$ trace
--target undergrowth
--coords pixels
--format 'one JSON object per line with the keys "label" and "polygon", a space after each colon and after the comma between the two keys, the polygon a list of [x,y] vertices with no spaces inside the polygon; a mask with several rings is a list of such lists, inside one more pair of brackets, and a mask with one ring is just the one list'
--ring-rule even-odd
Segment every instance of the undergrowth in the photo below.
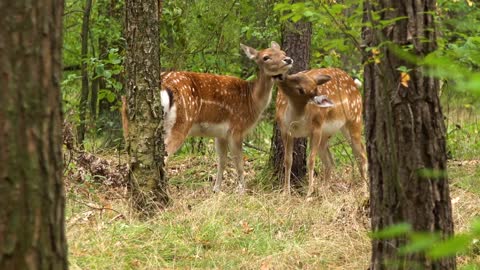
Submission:
{"label": "undergrowth", "polygon": [[[250,146],[245,146],[245,176],[248,188],[247,195],[240,196],[235,193],[236,173],[231,162],[227,166],[222,194],[213,194],[211,190],[216,171],[216,158],[211,139],[189,141],[178,154],[169,160],[168,171],[172,205],[151,219],[141,220],[131,212],[125,187],[109,187],[98,184],[93,175],[82,182],[67,178],[67,236],[69,244],[70,269],[291,269],[368,269],[370,257],[369,219],[367,201],[368,193],[352,160],[350,148],[341,137],[333,139],[332,144],[337,167],[331,181],[318,181],[320,193],[314,201],[306,201],[302,195],[296,194],[288,198],[281,194],[276,184],[271,182],[268,170],[268,147],[272,126],[263,121],[246,141]],[[448,141],[451,157],[449,161],[449,175],[454,219],[456,232],[468,231],[470,223],[480,212],[480,169],[478,137],[474,136],[478,130],[478,121],[462,116],[461,132],[449,132]],[[469,252],[458,257],[459,268],[469,265],[475,269],[480,268],[480,251],[473,246]],[[116,160],[124,159],[119,154],[104,152],[106,156]]]}

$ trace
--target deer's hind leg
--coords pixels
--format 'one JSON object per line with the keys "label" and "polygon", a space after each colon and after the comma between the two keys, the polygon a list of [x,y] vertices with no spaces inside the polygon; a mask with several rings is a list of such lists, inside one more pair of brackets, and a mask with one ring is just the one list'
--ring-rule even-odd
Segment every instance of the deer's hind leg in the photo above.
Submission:
{"label": "deer's hind leg", "polygon": [[243,157],[243,152],[242,148],[243,138],[241,137],[233,137],[231,138],[230,139],[230,145],[232,158],[237,172],[238,182],[238,188],[237,190],[239,194],[244,194],[245,192],[244,170]]}
{"label": "deer's hind leg", "polygon": [[367,159],[365,146],[362,141],[361,130],[361,124],[355,123],[349,123],[345,126],[341,130],[344,135],[349,141],[351,146],[359,168],[360,174],[363,180],[367,181],[368,163]]}

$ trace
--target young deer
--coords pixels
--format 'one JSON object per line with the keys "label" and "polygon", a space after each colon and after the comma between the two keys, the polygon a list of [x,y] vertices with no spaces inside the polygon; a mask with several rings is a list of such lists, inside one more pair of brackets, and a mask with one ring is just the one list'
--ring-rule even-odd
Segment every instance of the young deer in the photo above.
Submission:
{"label": "young deer", "polygon": [[166,133],[165,142],[168,156],[172,155],[182,144],[187,136],[198,136],[215,137],[215,144],[218,157],[218,169],[216,181],[213,190],[218,193],[221,189],[223,174],[227,157],[227,149],[230,148],[238,176],[238,192],[243,193],[245,188],[242,149],[242,142],[247,132],[254,127],[260,116],[271,100],[271,91],[274,83],[273,78],[282,76],[291,68],[293,60],[284,53],[276,42],[272,42],[271,47],[260,51],[241,44],[241,46],[247,57],[256,62],[259,68],[257,79],[251,83],[235,77],[201,73],[187,72],[170,72],[162,73],[162,88],[161,92],[162,104],[165,114],[164,128]]}
{"label": "young deer", "polygon": [[285,172],[284,191],[290,195],[290,175],[291,171],[293,138],[304,137],[310,137],[310,153],[308,159],[308,170],[309,184],[307,196],[311,196],[314,191],[314,178],[313,173],[316,154],[319,154],[325,169],[325,178],[329,179],[334,162],[328,147],[328,141],[330,137],[339,131],[348,139],[359,164],[361,178],[366,179],[367,166],[366,151],[361,139],[362,123],[362,99],[355,81],[344,71],[334,68],[325,68],[306,71],[280,78],[276,81],[280,90],[276,102],[276,119],[279,124],[283,143],[285,147],[285,156],[284,160]]}

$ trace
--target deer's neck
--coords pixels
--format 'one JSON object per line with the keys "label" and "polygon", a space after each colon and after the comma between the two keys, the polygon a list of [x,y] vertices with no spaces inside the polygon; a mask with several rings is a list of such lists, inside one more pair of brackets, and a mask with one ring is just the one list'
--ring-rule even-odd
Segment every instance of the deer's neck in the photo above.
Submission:
{"label": "deer's neck", "polygon": [[297,120],[305,117],[306,113],[307,103],[307,101],[303,100],[299,100],[288,98],[288,112],[293,120]]}
{"label": "deer's neck", "polygon": [[280,89],[280,90],[286,98],[287,102],[288,102],[287,111],[291,118],[293,118],[297,120],[304,117],[305,116],[307,107],[308,99],[307,99],[303,97],[288,95],[287,92],[284,91]]}
{"label": "deer's neck", "polygon": [[252,95],[253,105],[256,111],[261,113],[268,105],[271,99],[272,89],[274,83],[272,77],[267,75],[261,70],[258,72],[258,77],[256,81],[254,81],[252,88]]}

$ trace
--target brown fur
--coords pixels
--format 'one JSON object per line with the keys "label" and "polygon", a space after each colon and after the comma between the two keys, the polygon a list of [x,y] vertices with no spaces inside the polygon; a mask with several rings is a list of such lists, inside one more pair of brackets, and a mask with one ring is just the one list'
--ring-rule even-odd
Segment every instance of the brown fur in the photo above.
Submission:
{"label": "brown fur", "polygon": [[[285,192],[290,193],[290,174],[292,158],[292,145],[294,137],[308,137],[310,141],[310,152],[308,160],[308,166],[309,184],[308,195],[312,194],[314,190],[313,170],[315,162],[315,157],[318,151],[325,168],[325,178],[330,177],[330,172],[333,166],[333,159],[328,147],[328,139],[340,129],[350,142],[354,153],[358,161],[362,178],[366,179],[366,172],[367,164],[365,148],[361,140],[362,125],[362,98],[352,78],[344,71],[334,68],[327,68],[323,69],[316,69],[291,75],[282,81],[277,82],[280,90],[276,102],[276,119],[279,124],[286,151],[284,164],[285,168]],[[334,105],[334,107],[322,108],[312,102],[312,97],[325,95]],[[329,81],[325,77],[330,77]]]}
{"label": "brown fur", "polygon": [[[258,64],[259,68],[258,79],[251,83],[235,77],[193,72],[171,72],[162,74],[162,89],[167,89],[173,93],[174,105],[176,107],[166,114],[166,120],[175,108],[176,117],[172,126],[166,128],[166,147],[168,155],[173,154],[182,144],[188,135],[216,137],[216,147],[219,158],[217,179],[214,190],[220,191],[223,171],[226,160],[226,152],[228,147],[230,148],[239,177],[239,191],[244,192],[243,173],[242,146],[243,139],[248,131],[255,125],[263,111],[267,106],[271,98],[271,89],[273,85],[272,76],[286,73],[291,66],[292,61],[280,48],[277,43],[272,43],[272,47],[258,52],[255,49],[241,45],[247,56]],[[213,131],[220,124],[224,125],[227,131],[217,134]]]}

